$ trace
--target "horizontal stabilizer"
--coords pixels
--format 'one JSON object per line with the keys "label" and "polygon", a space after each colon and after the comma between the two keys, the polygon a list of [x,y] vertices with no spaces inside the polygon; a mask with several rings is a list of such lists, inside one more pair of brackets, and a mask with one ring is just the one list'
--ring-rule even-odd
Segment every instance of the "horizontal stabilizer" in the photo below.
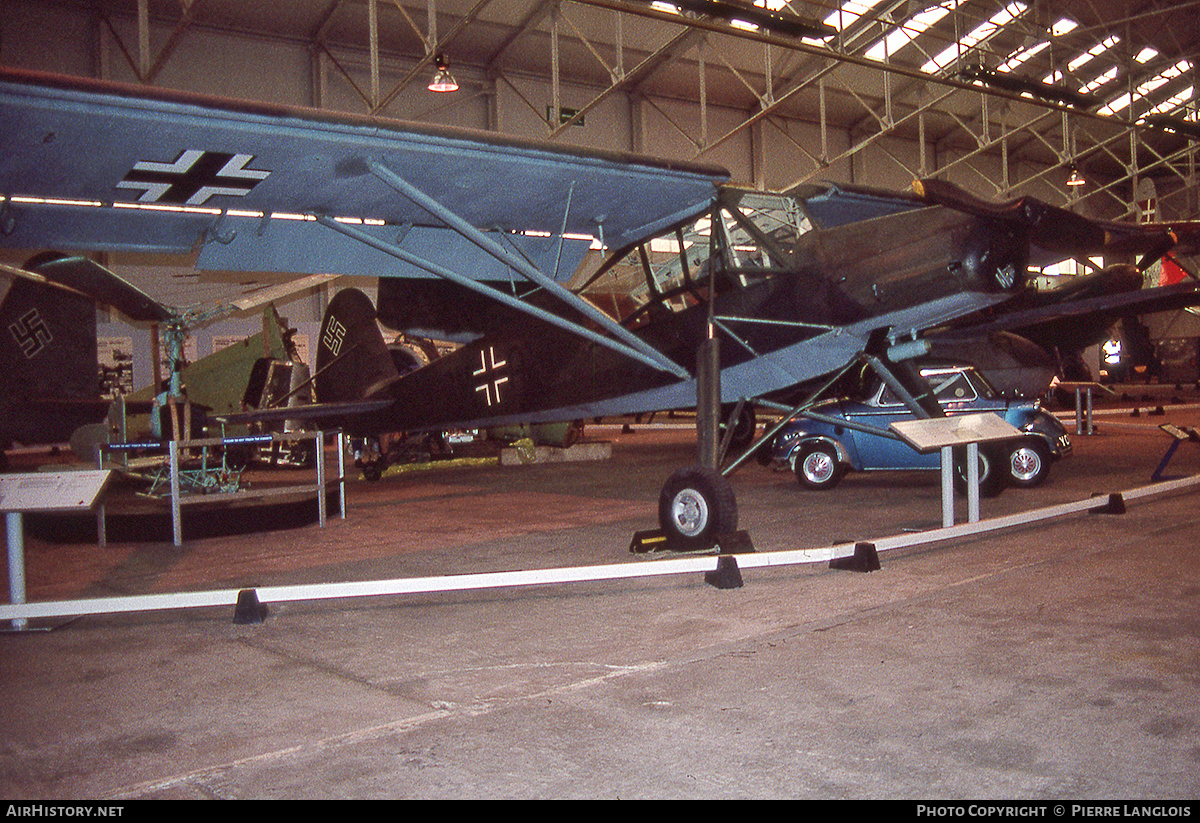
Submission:
{"label": "horizontal stabilizer", "polygon": [[81,257],[66,257],[40,264],[37,270],[53,281],[68,285],[110,307],[132,320],[140,322],[165,322],[172,317],[172,311],[136,287],[89,259]]}
{"label": "horizontal stabilizer", "polygon": [[264,409],[241,413],[214,416],[212,419],[231,424],[301,420],[311,421],[340,420],[345,418],[382,411],[392,404],[390,398],[352,402],[316,403],[308,405],[292,406]]}
{"label": "horizontal stabilizer", "polygon": [[1113,253],[1144,255],[1141,265],[1146,265],[1169,251],[1192,254],[1200,250],[1200,221],[1181,221],[1173,223],[1132,223],[1091,219],[1031,197],[1022,197],[998,203],[983,200],[953,184],[941,180],[923,179],[912,184],[916,193],[932,205],[940,205],[984,217],[988,217],[1020,225],[1027,229],[1033,245],[1048,252],[1071,255]]}
{"label": "horizontal stabilizer", "polygon": [[7,266],[2,267],[6,274],[65,289],[76,294],[93,300],[108,307],[137,322],[166,322],[172,315],[171,310],[156,301],[147,294],[100,265],[84,257],[43,254],[28,261],[24,269]]}
{"label": "horizontal stabilizer", "polygon": [[1012,331],[1027,336],[1033,328],[1065,319],[1099,316],[1107,318],[1110,323],[1122,317],[1179,309],[1200,305],[1200,284],[1182,283],[1175,285],[1076,300],[1007,313],[991,321],[946,332],[939,335],[943,337],[970,336],[1002,330]]}

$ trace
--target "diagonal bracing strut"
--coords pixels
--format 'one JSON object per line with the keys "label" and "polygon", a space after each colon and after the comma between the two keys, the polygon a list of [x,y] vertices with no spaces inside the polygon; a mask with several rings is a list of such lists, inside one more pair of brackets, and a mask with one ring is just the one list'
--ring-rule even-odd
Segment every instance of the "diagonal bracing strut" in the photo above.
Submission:
{"label": "diagonal bracing strut", "polygon": [[[639,362],[657,369],[665,368],[658,361],[648,358],[640,351],[632,349],[617,341],[574,323],[561,316],[524,302],[516,297],[443,267],[386,242],[368,233],[325,216],[316,216],[317,222],[402,261],[515,309],[562,329],[612,349]],[[686,379],[686,373],[676,365],[672,372]]]}
{"label": "diagonal bracing strut", "polygon": [[[619,352],[660,370],[668,372],[683,380],[690,377],[686,370],[646,343],[598,309],[580,298],[525,260],[511,254],[500,244],[410,183],[385,165],[377,161],[367,159],[366,164],[372,174],[484,251],[587,317],[613,336],[616,340],[597,335],[591,338]],[[555,324],[579,334],[585,332],[583,328],[561,318]],[[527,312],[532,308],[522,301],[517,301],[517,308]],[[490,289],[491,297],[500,293]]]}

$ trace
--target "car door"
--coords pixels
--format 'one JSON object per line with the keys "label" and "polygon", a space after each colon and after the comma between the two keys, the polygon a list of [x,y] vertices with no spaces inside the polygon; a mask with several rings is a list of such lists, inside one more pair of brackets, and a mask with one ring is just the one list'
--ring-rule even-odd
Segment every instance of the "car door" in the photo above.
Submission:
{"label": "car door", "polygon": [[[901,440],[849,429],[846,436],[853,440],[863,470],[920,468],[937,464],[936,455],[931,462],[928,457],[917,452]],[[885,385],[880,385],[866,402],[858,403],[847,403],[844,407],[846,418],[851,421],[886,430],[893,422],[913,419],[913,415],[895,393]]]}

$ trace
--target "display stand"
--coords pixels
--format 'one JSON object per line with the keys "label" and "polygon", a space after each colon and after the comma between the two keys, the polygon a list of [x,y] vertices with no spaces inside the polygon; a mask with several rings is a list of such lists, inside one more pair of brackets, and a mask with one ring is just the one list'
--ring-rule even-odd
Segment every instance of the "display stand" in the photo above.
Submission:
{"label": "display stand", "polygon": [[1093,414],[1093,393],[1096,389],[1111,394],[1116,394],[1112,390],[1096,382],[1060,382],[1054,385],[1057,389],[1074,390],[1076,403],[1076,435],[1094,435]]}
{"label": "display stand", "polygon": [[[183,544],[182,511],[184,506],[201,503],[208,504],[275,497],[300,493],[315,492],[318,512],[318,524],[323,527],[326,521],[326,494],[329,481],[338,484],[340,499],[340,517],[346,519],[345,436],[343,432],[298,431],[228,438],[208,438],[180,441],[167,441],[166,469],[168,473],[169,491],[164,498],[171,510],[173,544],[178,548]],[[263,490],[209,490],[203,486],[198,493],[184,493],[181,480],[181,454],[190,450],[238,445],[307,440],[315,441],[315,485],[293,485]],[[323,445],[324,437],[329,434],[335,435],[337,444],[338,476],[327,482]],[[99,459],[102,466],[108,453],[144,449],[148,447],[161,448],[162,442],[101,444],[99,448]],[[103,505],[99,517],[99,544],[105,546]]]}
{"label": "display stand", "polygon": [[[42,512],[70,511],[95,508],[112,474],[111,470],[89,470],[84,471],[23,473],[0,475],[0,510],[6,514],[6,524],[10,603],[20,605],[26,603],[24,549],[23,513],[35,511]],[[27,618],[12,618],[12,628],[19,631],[27,628]]]}
{"label": "display stand", "polygon": [[[980,520],[979,487],[979,443],[1016,439],[1021,437],[1021,432],[994,413],[979,414],[892,422],[890,428],[919,453],[927,453],[937,449],[941,451],[941,467],[943,527],[954,526],[953,448],[966,446],[967,452],[968,520],[973,523]],[[992,471],[1002,471],[1005,467],[995,466]]]}
{"label": "display stand", "polygon": [[1176,426],[1167,422],[1158,427],[1173,438],[1171,444],[1151,477],[1152,482],[1159,482],[1165,479],[1165,470],[1176,451],[1181,444],[1188,441],[1200,443],[1200,434],[1196,429]]}

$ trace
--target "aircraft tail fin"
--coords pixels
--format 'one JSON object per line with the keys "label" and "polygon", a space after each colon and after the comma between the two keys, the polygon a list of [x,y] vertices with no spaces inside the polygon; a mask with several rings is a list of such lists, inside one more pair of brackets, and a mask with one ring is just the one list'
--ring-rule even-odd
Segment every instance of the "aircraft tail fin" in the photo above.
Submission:
{"label": "aircraft tail fin", "polygon": [[344,289],[335,295],[328,306],[322,324],[317,349],[314,387],[317,401],[322,404],[374,399],[384,396],[400,377],[377,323],[375,309],[368,297],[358,289]]}
{"label": "aircraft tail fin", "polygon": [[100,399],[95,306],[90,299],[52,286],[24,279],[2,277],[0,281],[0,378],[0,439],[29,443],[64,442],[76,426],[104,417]]}

